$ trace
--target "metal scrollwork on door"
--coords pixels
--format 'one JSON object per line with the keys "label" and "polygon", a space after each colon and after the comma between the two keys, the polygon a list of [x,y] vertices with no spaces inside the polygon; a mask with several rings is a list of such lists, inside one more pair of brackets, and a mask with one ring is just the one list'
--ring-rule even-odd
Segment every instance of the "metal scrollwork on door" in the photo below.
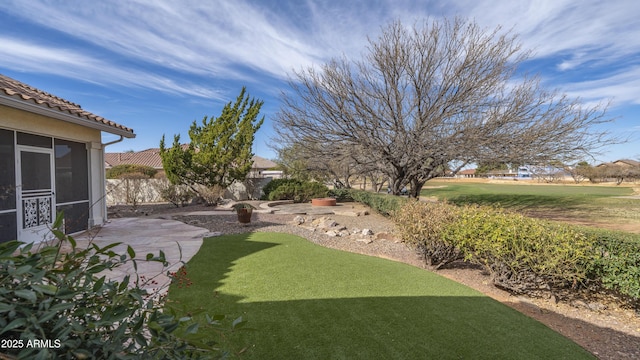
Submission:
{"label": "metal scrollwork on door", "polygon": [[23,199],[23,210],[24,228],[30,228],[51,223],[51,196],[42,197]]}

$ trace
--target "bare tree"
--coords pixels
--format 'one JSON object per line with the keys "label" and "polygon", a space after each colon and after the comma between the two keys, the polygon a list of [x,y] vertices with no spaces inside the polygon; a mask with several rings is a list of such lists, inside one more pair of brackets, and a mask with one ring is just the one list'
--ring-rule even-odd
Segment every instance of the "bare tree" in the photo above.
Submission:
{"label": "bare tree", "polygon": [[613,141],[607,133],[593,130],[594,126],[611,120],[605,118],[605,106],[585,107],[579,102],[556,92],[543,90],[537,77],[517,77],[516,69],[530,54],[522,50],[514,35],[502,34],[500,28],[490,31],[483,30],[477,24],[457,18],[453,20],[432,21],[421,26],[406,27],[396,21],[384,29],[377,40],[370,40],[366,55],[361,60],[335,59],[318,69],[310,68],[296,72],[290,80],[291,92],[282,94],[283,104],[276,118],[276,129],[280,142],[285,146],[297,144],[308,149],[319,159],[353,158],[363,169],[380,171],[389,178],[392,193],[397,194],[406,186],[410,186],[410,196],[417,197],[426,180],[443,174],[448,165],[454,161],[460,166],[451,170],[455,173],[467,163],[477,161],[497,161],[511,163],[528,163],[555,160],[565,161],[594,151]]}

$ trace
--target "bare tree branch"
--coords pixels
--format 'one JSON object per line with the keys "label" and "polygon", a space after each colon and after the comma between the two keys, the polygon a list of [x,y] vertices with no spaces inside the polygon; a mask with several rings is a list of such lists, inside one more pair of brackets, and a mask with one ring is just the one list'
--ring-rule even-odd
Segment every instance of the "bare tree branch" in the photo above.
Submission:
{"label": "bare tree branch", "polygon": [[417,197],[425,181],[443,174],[450,162],[498,161],[512,163],[531,163],[554,160],[565,162],[583,157],[617,140],[597,126],[612,121],[606,117],[606,106],[587,107],[563,94],[543,89],[537,77],[516,77],[516,69],[530,54],[522,49],[516,37],[497,28],[492,31],[481,29],[477,24],[457,18],[452,20],[433,21],[408,29],[399,22],[391,23],[377,39],[369,41],[368,52],[361,60],[335,59],[322,66],[320,70],[312,68],[296,72],[290,82],[292,92],[283,95],[282,107],[276,118],[276,131],[283,146],[300,145],[319,162],[349,159],[363,171],[379,171],[389,178],[392,192],[397,195],[407,185],[411,186],[410,194]]}

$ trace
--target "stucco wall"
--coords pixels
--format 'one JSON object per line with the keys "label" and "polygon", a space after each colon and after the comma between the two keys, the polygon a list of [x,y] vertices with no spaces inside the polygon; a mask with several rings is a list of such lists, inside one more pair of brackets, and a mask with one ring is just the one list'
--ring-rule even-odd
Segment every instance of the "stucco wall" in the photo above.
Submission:
{"label": "stucco wall", "polygon": [[83,143],[87,144],[89,164],[90,197],[91,209],[89,216],[90,226],[103,224],[106,220],[106,207],[104,185],[104,161],[101,131],[70,123],[6,106],[0,104],[0,127],[6,129]]}
{"label": "stucco wall", "polygon": [[[117,205],[130,204],[131,197],[136,196],[137,203],[146,203],[167,202],[160,196],[160,189],[168,185],[168,180],[164,179],[150,179],[130,180],[128,184],[126,180],[116,179],[107,179],[106,192],[107,206]],[[225,191],[224,198],[239,201],[246,200],[250,198],[258,199],[263,195],[262,188],[273,178],[254,178],[248,179],[244,182],[235,182]]]}
{"label": "stucco wall", "polygon": [[39,135],[50,136],[62,139],[80,142],[101,142],[101,132],[97,130],[35,114],[0,105],[0,126],[4,128],[31,133]]}

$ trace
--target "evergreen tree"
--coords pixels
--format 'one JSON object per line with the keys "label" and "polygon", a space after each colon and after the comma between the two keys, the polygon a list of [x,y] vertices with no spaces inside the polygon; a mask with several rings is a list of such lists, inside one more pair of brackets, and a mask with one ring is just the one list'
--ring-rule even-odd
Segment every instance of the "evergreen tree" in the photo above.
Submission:
{"label": "evergreen tree", "polygon": [[244,86],[235,102],[226,104],[219,117],[204,117],[200,126],[194,121],[189,130],[190,143],[186,145],[180,144],[180,135],[174,135],[174,140],[171,148],[166,148],[164,134],[160,144],[160,153],[167,178],[174,184],[189,185],[192,189],[195,185],[227,187],[236,180],[244,180],[252,166],[252,146],[256,132],[264,122],[264,116],[257,120],[263,101],[250,98]]}

